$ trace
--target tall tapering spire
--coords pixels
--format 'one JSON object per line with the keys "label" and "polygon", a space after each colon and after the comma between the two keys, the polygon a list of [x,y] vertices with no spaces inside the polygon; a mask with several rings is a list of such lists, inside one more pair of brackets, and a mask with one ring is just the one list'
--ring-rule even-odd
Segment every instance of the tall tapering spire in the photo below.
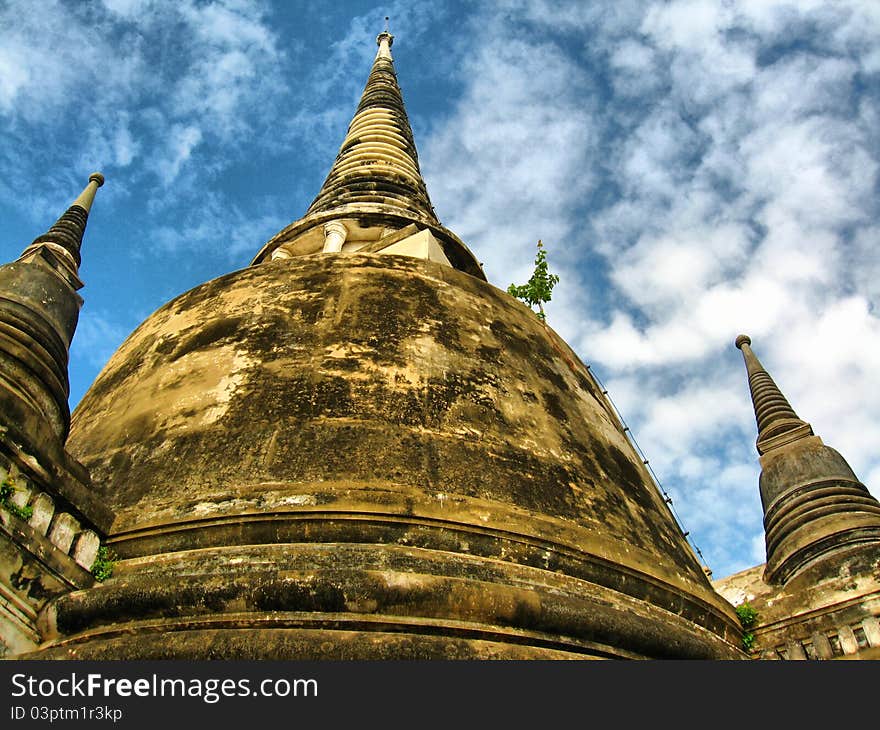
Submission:
{"label": "tall tapering spire", "polygon": [[769,582],[784,583],[808,566],[843,555],[855,546],[880,543],[880,504],[858,479],[843,457],[814,434],[811,425],[800,419],[750,348],[751,340],[747,335],[739,335],[734,343],[743,353],[758,429],[757,447],[761,462],[760,491],[763,506],[767,557],[765,577]]}
{"label": "tall tapering spire", "polygon": [[93,173],[83,191],[49,230],[34,240],[16,261],[0,266],[0,408],[9,422],[3,425],[34,452],[47,449],[52,443],[58,451],[67,437],[70,419],[69,405],[68,352],[83,301],[77,292],[83,285],[78,274],[81,247],[88,217],[97,190],[104,182],[103,174]]}
{"label": "tall tapering spire", "polygon": [[760,455],[770,449],[797,438],[812,435],[812,430],[809,424],[799,418],[776,384],[750,348],[751,340],[747,335],[739,335],[735,341],[736,347],[742,351],[748,375],[748,380],[758,428],[757,448]]}
{"label": "tall tapering spire", "polygon": [[415,143],[394,68],[391,52],[394,36],[385,30],[377,36],[378,50],[360,102],[337,157],[320,191],[308,210],[308,214],[332,209],[344,204],[380,202],[437,221],[420,170]]}
{"label": "tall tapering spire", "polygon": [[98,172],[90,174],[88,183],[81,193],[65,212],[47,232],[36,238],[28,249],[43,244],[55,244],[69,253],[78,268],[81,261],[80,251],[89,213],[98,187],[102,186],[104,182],[104,176]]}
{"label": "tall tapering spire", "polygon": [[320,190],[303,217],[293,222],[268,241],[251,262],[256,264],[318,253],[338,255],[350,253],[406,255],[441,263],[485,280],[481,265],[464,243],[438,221],[421,174],[416,146],[395,72],[391,50],[394,39],[387,27],[375,38],[378,48],[364,91],[340,149]]}

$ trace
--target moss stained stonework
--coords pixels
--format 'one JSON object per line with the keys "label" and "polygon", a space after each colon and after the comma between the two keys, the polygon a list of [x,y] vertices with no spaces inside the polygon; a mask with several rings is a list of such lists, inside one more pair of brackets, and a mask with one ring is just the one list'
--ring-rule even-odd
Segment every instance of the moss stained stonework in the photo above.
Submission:
{"label": "moss stained stonework", "polygon": [[79,251],[95,191],[104,182],[101,173],[93,173],[84,191],[46,233],[36,238],[15,262],[0,265],[0,497],[0,657],[15,656],[34,649],[42,642],[37,617],[51,599],[66,592],[92,585],[94,581],[89,571],[99,547],[101,530],[110,526],[113,515],[95,499],[87,470],[64,449],[70,421],[68,398],[68,348],[75,329],[82,300],[76,291],[83,285],[78,276]]}
{"label": "moss stained stonework", "polygon": [[[67,357],[80,307],[78,265],[88,211],[104,176],[97,172],[69,210],[14,263],[0,266],[0,478],[8,481],[0,509],[0,656],[59,659],[725,659],[764,658],[876,658],[880,647],[880,506],[838,453],[825,445],[797,415],[741,335],[735,340],[743,355],[756,417],[768,560],[765,564],[711,584],[603,391],[571,349],[527,307],[488,283],[479,261],[461,240],[438,221],[430,201],[391,58],[392,35],[385,31],[356,114],[323,185],[308,211],[265,244],[248,267],[193,288],[154,312],[119,348],[71,416],[68,410]],[[109,549],[118,557],[112,577],[99,583],[88,570]],[[746,601],[758,614],[746,637],[734,607]]]}
{"label": "moss stained stonework", "polygon": [[120,658],[175,657],[356,658],[739,657],[734,609],[715,594],[599,388],[571,350],[526,307],[482,280],[429,261],[387,254],[308,255],[255,266],[206,283],[168,303],[140,326],[118,350],[74,413],[68,448],[88,469],[102,500],[116,516],[107,541],[120,557],[115,576],[104,584],[57,599],[43,616],[44,657]]}
{"label": "moss stained stonework", "polygon": [[[459,237],[439,224],[421,176],[417,153],[390,55],[392,36],[385,31],[361,101],[330,173],[306,215],[269,239],[248,267],[182,293],[151,316],[119,347],[70,418],[56,417],[58,459],[76,468],[84,524],[93,525],[118,558],[112,578],[95,584],[71,579],[38,606],[25,607],[28,636],[17,645],[17,655],[36,659],[552,659],[640,658],[743,659],[735,609],[715,592],[602,390],[568,346],[527,307],[488,283],[479,262]],[[96,551],[98,535],[64,512],[51,535],[79,561]],[[85,210],[103,177],[90,178]],[[34,393],[52,386],[48,377],[33,380]],[[33,430],[46,429],[46,414],[33,418]]]}

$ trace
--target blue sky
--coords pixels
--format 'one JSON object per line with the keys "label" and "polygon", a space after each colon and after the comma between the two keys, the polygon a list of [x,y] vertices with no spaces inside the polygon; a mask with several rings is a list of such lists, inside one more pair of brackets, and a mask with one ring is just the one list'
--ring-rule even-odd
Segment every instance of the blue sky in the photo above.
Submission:
{"label": "blue sky", "polygon": [[108,178],[95,203],[83,252],[84,307],[71,355],[71,405],[75,405],[116,347],[151,312],[186,289],[246,265],[269,237],[304,213],[329,169],[364,85],[386,15],[391,16],[395,63],[436,214],[478,255],[491,282],[500,287],[527,279],[539,237],[561,281],[547,310],[549,322],[602,378],[716,578],[764,560],[754,421],[736,336],[742,331],[798,412],[828,444],[840,450],[875,496],[880,496],[880,366],[878,180],[880,157],[880,5],[872,0],[706,0],[575,2],[261,2],[254,0],[109,0],[86,2],[0,1],[0,209],[4,222],[0,260],[10,261],[61,214],[97,168]]}

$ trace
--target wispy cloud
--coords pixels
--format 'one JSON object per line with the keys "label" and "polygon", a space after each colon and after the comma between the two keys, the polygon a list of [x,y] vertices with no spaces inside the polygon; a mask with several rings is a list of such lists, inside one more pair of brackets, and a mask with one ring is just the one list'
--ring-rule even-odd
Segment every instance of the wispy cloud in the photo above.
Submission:
{"label": "wispy cloud", "polygon": [[[596,151],[594,125],[590,104],[592,89],[588,73],[576,67],[554,44],[526,41],[499,21],[489,24],[481,44],[462,62],[461,73],[470,82],[444,127],[436,132],[423,147],[423,171],[440,218],[478,252],[492,280],[504,288],[508,278],[521,279],[527,274],[538,238],[556,241],[569,239],[576,224],[571,213],[596,182],[589,161]],[[556,246],[556,256],[565,250]]]}
{"label": "wispy cloud", "polygon": [[0,44],[0,122],[14,134],[43,134],[47,141],[60,136],[55,145],[30,149],[30,171],[76,168],[81,175],[99,167],[120,185],[133,185],[152,173],[166,189],[205,142],[223,145],[226,159],[235,160],[243,138],[266,126],[269,99],[286,88],[279,66],[284,55],[266,21],[264,4],[245,0],[225,0],[209,4],[160,0],[139,2],[116,0],[88,4],[47,2],[35,13],[33,3],[13,0],[0,7],[0,24],[5,29]]}
{"label": "wispy cloud", "polygon": [[173,222],[160,224],[148,233],[150,239],[161,253],[191,256],[217,255],[224,260],[244,266],[270,236],[291,222],[277,212],[280,207],[276,200],[270,205],[259,206],[264,210],[254,209],[243,210],[241,206],[212,194],[204,194],[201,204]]}
{"label": "wispy cloud", "polygon": [[105,312],[90,312],[81,316],[76,333],[75,343],[71,348],[74,353],[82,356],[95,366],[102,367],[138,322],[126,321],[120,321],[118,316]]}

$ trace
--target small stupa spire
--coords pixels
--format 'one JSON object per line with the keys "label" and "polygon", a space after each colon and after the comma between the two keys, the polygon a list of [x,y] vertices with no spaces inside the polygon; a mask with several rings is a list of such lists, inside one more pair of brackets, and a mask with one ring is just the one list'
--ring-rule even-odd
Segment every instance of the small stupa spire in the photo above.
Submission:
{"label": "small stupa spire", "polygon": [[742,352],[748,375],[749,386],[757,423],[758,435],[756,444],[759,454],[764,454],[767,450],[799,438],[814,434],[809,424],[799,418],[789,403],[750,347],[751,341],[747,335],[741,334],[735,339],[735,345]]}
{"label": "small stupa spire", "polygon": [[747,335],[739,335],[734,342],[744,356],[758,428],[757,448],[760,455],[761,470],[759,488],[763,509],[767,560],[763,577],[770,583],[784,583],[810,565],[844,555],[855,545],[880,544],[880,505],[859,480],[844,458],[815,435],[810,424],[800,419],[750,348],[751,340]]}
{"label": "small stupa spire", "polygon": [[55,244],[63,248],[73,259],[77,267],[81,262],[80,250],[82,243],[88,217],[97,189],[104,184],[104,176],[99,172],[94,172],[90,176],[87,184],[81,193],[65,212],[47,232],[36,238],[28,248],[28,250],[40,244]]}
{"label": "small stupa spire", "polygon": [[395,37],[386,29],[377,36],[378,50],[361,99],[336,159],[321,189],[306,214],[332,210],[344,205],[379,203],[398,209],[429,223],[438,223],[420,170],[415,142],[397,79],[390,50]]}
{"label": "small stupa spire", "polygon": [[79,277],[80,251],[88,217],[97,190],[104,182],[103,174],[93,173],[83,191],[49,230],[34,240],[15,261],[0,266],[0,331],[0,411],[7,420],[0,424],[35,453],[60,453],[70,426],[68,361],[69,351],[83,301],[77,291],[84,285]]}

